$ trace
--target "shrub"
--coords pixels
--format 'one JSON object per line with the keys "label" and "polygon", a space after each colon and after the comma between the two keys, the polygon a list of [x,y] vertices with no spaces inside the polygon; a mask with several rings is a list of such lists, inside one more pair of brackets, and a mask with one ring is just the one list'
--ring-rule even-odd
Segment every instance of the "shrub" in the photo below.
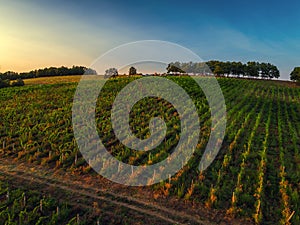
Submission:
{"label": "shrub", "polygon": [[24,86],[24,81],[23,80],[19,78],[20,79],[15,80],[17,81],[12,82],[11,86],[13,87],[18,86]]}
{"label": "shrub", "polygon": [[3,88],[11,86],[10,85],[10,81],[8,80],[4,80],[0,79],[0,88]]}

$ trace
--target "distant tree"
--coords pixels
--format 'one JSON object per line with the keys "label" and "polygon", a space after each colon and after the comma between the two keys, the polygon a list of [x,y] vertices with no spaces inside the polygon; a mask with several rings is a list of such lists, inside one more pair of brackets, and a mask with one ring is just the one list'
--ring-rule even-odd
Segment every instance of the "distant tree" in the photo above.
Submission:
{"label": "distant tree", "polygon": [[213,71],[214,74],[218,76],[223,75],[224,75],[225,72],[224,67],[220,64],[218,65],[216,65]]}
{"label": "distant tree", "polygon": [[[175,63],[171,63],[171,65],[172,65],[183,70],[184,71],[186,71],[184,67],[185,66],[186,68],[187,63],[183,63],[176,61]],[[170,65],[169,63],[168,67]]]}
{"label": "distant tree", "polygon": [[230,62],[224,62],[213,60],[208,62],[207,63],[207,64],[210,69],[214,74],[219,76],[220,75],[228,75],[232,73],[232,63]]}
{"label": "distant tree", "polygon": [[262,78],[268,78],[269,76],[270,68],[270,64],[264,63],[260,63],[259,66],[259,72]]}
{"label": "distant tree", "polygon": [[185,73],[185,71],[184,71],[180,68],[172,64],[168,64],[168,67],[165,69],[167,69],[167,73]]}
{"label": "distant tree", "polygon": [[280,72],[276,66],[271,64],[269,64],[269,69],[270,67],[269,74],[269,78],[273,79],[271,78],[277,78],[277,80],[280,76]]}
{"label": "distant tree", "polygon": [[300,67],[295,67],[291,73],[290,75],[290,79],[293,81],[295,81],[300,82]]}
{"label": "distant tree", "polygon": [[72,75],[94,74],[97,72],[89,68],[87,68],[83,66],[74,66],[71,68],[69,68],[62,66],[58,68],[56,67],[52,67],[35,70],[34,70],[27,72],[17,73],[12,71],[8,71],[4,73],[0,73],[0,79],[5,80],[12,80],[23,79],[39,77],[59,76]]}
{"label": "distant tree", "polygon": [[8,71],[4,73],[1,75],[1,78],[4,80],[14,80],[18,78],[19,76],[19,74],[15,72],[11,71]]}
{"label": "distant tree", "polygon": [[232,72],[232,63],[228,61],[226,62],[221,63],[221,66],[223,70],[224,74],[226,74],[228,77]]}
{"label": "distant tree", "polygon": [[195,72],[199,74],[206,74],[210,72],[209,70],[210,70],[208,66],[205,62],[199,62],[201,63],[197,63],[196,66]]}
{"label": "distant tree", "polygon": [[231,65],[231,72],[232,74],[237,76],[239,77],[240,75],[244,75],[245,73],[245,65],[240,62],[232,62]]}
{"label": "distant tree", "polygon": [[115,68],[110,68],[106,70],[105,73],[105,77],[114,77],[118,76],[118,70]]}
{"label": "distant tree", "polygon": [[210,60],[212,61],[208,61],[207,64],[210,70],[214,73],[215,67],[221,62],[214,60]]}
{"label": "distant tree", "polygon": [[97,75],[97,71],[93,69],[89,68],[85,68],[84,70],[84,74],[87,75]]}
{"label": "distant tree", "polygon": [[65,71],[66,74],[73,75],[77,75],[88,74],[92,73],[92,70],[89,68],[88,68],[81,66],[73,66],[73,67],[69,69],[67,68]]}
{"label": "distant tree", "polygon": [[275,65],[273,65],[270,63],[257,63],[257,64],[259,68],[259,73],[261,77],[265,79],[266,78],[272,79],[273,78],[278,78],[280,77],[280,73],[278,69]]}
{"label": "distant tree", "polygon": [[238,67],[238,63],[236,62],[232,62],[231,65],[231,74],[239,76]]}
{"label": "distant tree", "polygon": [[129,70],[129,75],[136,75],[137,73],[137,71],[135,67],[130,67]]}
{"label": "distant tree", "polygon": [[239,77],[242,76],[250,76],[255,78],[260,76],[263,78],[279,78],[280,74],[279,70],[276,66],[269,63],[249,62],[246,65],[241,62],[231,62],[229,61],[225,62],[214,60],[212,60],[205,63],[201,62],[196,63],[194,62],[188,62],[184,63],[176,62],[169,64],[167,69],[170,71],[179,72],[177,68],[179,68],[184,71],[188,73],[193,73],[208,74],[212,72],[217,75],[234,75]]}
{"label": "distant tree", "polygon": [[22,79],[18,78],[16,81],[12,82],[11,86],[13,87],[18,86],[24,86],[24,81]]}
{"label": "distant tree", "polygon": [[181,66],[181,69],[187,73],[196,73],[196,63],[195,63],[191,61],[187,63],[187,69],[183,69]]}
{"label": "distant tree", "polygon": [[10,87],[10,81],[8,80],[4,80],[0,79],[0,88]]}
{"label": "distant tree", "polygon": [[256,62],[248,62],[246,68],[246,75],[253,77],[259,77],[259,64]]}

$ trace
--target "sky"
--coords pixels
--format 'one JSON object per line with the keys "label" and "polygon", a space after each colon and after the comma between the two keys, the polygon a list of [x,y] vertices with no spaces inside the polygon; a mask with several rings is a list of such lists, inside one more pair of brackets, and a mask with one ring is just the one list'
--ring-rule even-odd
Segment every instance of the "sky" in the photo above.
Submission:
{"label": "sky", "polygon": [[173,42],[192,50],[204,60],[240,61],[244,62],[251,61],[269,62],[278,66],[281,73],[281,79],[289,79],[289,75],[293,68],[300,65],[300,1],[296,0],[276,1],[253,0],[249,1],[226,0],[194,1],[189,0],[181,1],[172,0],[148,1],[137,0],[117,1],[100,0],[90,1],[67,0],[63,1],[54,0],[50,1],[42,0],[0,0],[0,73],[10,70],[19,72],[52,66],[65,66],[80,65],[89,66],[97,58],[111,49],[129,42],[144,40],[159,40]]}

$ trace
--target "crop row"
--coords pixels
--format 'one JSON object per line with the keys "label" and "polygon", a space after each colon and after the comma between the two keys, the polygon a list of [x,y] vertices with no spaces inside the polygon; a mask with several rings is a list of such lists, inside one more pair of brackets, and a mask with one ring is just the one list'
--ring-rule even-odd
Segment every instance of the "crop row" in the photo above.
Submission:
{"label": "crop row", "polygon": [[[273,83],[269,85],[268,81],[254,81],[250,80],[217,78],[221,87],[225,98],[227,111],[227,123],[226,134],[219,153],[210,167],[204,171],[199,171],[198,166],[209,138],[211,128],[210,109],[204,94],[192,79],[183,77],[169,78],[184,88],[191,98],[195,105],[199,115],[200,125],[200,135],[196,150],[186,165],[182,164],[182,168],[178,173],[151,187],[156,195],[175,195],[186,200],[202,202],[206,207],[224,209],[231,215],[251,218],[258,224],[295,224],[300,223],[299,209],[300,157],[299,153],[300,143],[300,89],[286,87]],[[80,173],[88,173],[92,171],[86,160],[82,158],[73,135],[71,107],[76,84],[62,84],[58,85],[30,86],[0,90],[0,117],[4,119],[0,120],[0,154],[4,157],[9,157]],[[158,147],[150,151],[137,151],[124,146],[116,137],[113,130],[110,117],[112,104],[120,90],[135,78],[118,78],[108,82],[102,90],[97,103],[96,114],[97,131],[106,148],[120,161],[134,165],[148,165],[157,163],[165,159],[172,153],[180,138],[180,117],[176,109],[168,102],[160,98],[145,98],[138,102],[132,109],[130,113],[130,127],[136,136],[143,139],[150,136],[149,121],[155,116],[161,116],[167,124],[166,138]],[[140,167],[136,173],[142,173],[144,167]]]}

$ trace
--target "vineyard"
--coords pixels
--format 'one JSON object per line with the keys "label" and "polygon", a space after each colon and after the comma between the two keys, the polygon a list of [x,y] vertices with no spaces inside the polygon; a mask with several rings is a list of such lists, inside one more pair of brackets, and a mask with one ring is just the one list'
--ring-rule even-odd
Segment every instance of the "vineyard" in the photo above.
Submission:
{"label": "vineyard", "polygon": [[[294,87],[283,82],[241,79],[217,78],[225,97],[227,112],[227,128],[220,152],[207,170],[199,173],[198,166],[209,138],[211,127],[210,110],[206,99],[194,80],[188,77],[167,77],[184,88],[193,101],[198,112],[201,129],[196,151],[186,165],[176,174],[157,184],[147,187],[153,194],[153,198],[163,198],[176,197],[182,201],[199,203],[209,210],[217,209],[225,212],[226,216],[240,218],[250,221],[254,224],[300,224],[300,103],[300,88]],[[0,89],[0,157],[53,169],[82,176],[88,174],[98,176],[80,154],[73,134],[72,123],[72,105],[77,83],[65,83],[34,85]],[[112,105],[117,95],[129,82],[140,78],[132,77],[130,78],[115,78],[108,81],[99,95],[96,111],[96,121],[99,136],[107,149],[120,161],[133,165],[151,165],[166,159],[178,143],[180,136],[180,120],[177,110],[164,99],[151,97],[140,100],[132,109],[130,115],[130,126],[134,134],[141,139],[150,137],[149,120],[158,115],[164,119],[167,125],[166,137],[160,145],[151,151],[136,151],[125,146],[115,137],[110,118]],[[1,177],[0,200],[0,224],[6,224],[85,224],[78,217],[82,218],[74,208],[66,203],[58,203],[55,196],[41,196],[35,191],[28,191],[11,188]]]}
{"label": "vineyard", "polygon": [[1,181],[0,188],[0,199],[1,197],[0,206],[1,210],[0,215],[0,224],[10,224],[8,225],[16,224],[57,224],[61,223],[70,225],[73,224],[77,224],[80,218],[79,213],[76,214],[75,209],[67,204],[60,203],[55,199],[49,196],[41,196],[41,193],[36,190],[26,192],[22,189],[12,188],[7,184]]}

